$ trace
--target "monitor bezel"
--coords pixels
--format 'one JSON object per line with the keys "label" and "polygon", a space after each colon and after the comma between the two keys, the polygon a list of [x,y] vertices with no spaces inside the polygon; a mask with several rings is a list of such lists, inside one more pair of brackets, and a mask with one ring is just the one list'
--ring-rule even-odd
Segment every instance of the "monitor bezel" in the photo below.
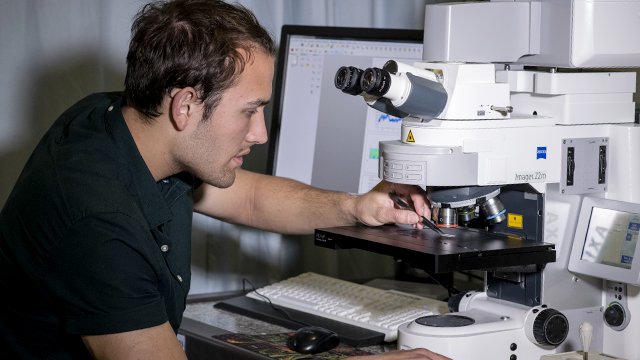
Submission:
{"label": "monitor bezel", "polygon": [[640,285],[640,246],[636,245],[632,266],[628,269],[611,265],[590,262],[586,260],[582,260],[582,255],[586,241],[586,238],[593,208],[600,208],[640,214],[640,204],[592,197],[584,197],[579,214],[568,266],[570,271],[574,273],[587,275],[612,281],[635,285]]}
{"label": "monitor bezel", "polygon": [[419,43],[423,42],[424,31],[421,29],[394,29],[372,28],[292,25],[283,25],[281,33],[276,63],[276,68],[272,98],[271,122],[269,133],[269,138],[266,172],[275,176],[275,164],[281,126],[282,106],[284,91],[283,85],[285,82],[284,72],[287,58],[287,52],[289,39],[293,36],[308,36],[330,38],[341,40],[388,41],[407,41]]}

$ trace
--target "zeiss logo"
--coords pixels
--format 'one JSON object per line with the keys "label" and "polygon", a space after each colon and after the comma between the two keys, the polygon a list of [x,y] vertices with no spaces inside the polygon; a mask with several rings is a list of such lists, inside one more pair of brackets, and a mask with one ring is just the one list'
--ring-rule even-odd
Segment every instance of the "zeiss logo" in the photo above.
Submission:
{"label": "zeiss logo", "polygon": [[546,147],[537,147],[536,158],[537,159],[546,159],[547,149]]}

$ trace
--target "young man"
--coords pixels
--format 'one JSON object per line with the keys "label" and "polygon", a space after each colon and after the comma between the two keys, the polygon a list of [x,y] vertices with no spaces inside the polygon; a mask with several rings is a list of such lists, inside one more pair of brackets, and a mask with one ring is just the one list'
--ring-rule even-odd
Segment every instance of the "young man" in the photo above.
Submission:
{"label": "young man", "polygon": [[[295,181],[248,172],[240,168],[252,145],[267,142],[263,110],[271,96],[275,49],[271,38],[247,9],[215,0],[180,0],[146,5],[133,22],[124,93],[92,94],[71,107],[53,125],[33,152],[0,215],[0,285],[3,291],[0,309],[0,353],[2,358],[97,359],[185,359],[176,337],[190,283],[190,223],[193,210],[230,222],[283,233],[311,233],[315,228],[361,223],[374,226],[387,223],[418,224],[419,218],[415,212],[395,209],[386,193],[393,190],[411,198],[417,209],[428,211],[420,189],[381,183],[375,191],[358,196],[315,189]],[[404,358],[443,359],[423,349],[385,354],[382,358]]]}

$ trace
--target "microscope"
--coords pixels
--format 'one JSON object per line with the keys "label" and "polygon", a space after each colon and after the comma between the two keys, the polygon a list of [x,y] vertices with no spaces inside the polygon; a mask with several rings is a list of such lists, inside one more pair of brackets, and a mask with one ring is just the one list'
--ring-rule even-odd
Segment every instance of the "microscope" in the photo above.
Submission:
{"label": "microscope", "polygon": [[428,229],[347,227],[316,230],[316,245],[332,248],[358,248],[387,254],[433,273],[475,269],[485,272],[484,289],[451,296],[449,313],[418,318],[399,327],[398,349],[425,347],[455,359],[639,359],[640,355],[640,209],[640,131],[635,114],[636,72],[624,68],[640,67],[640,44],[633,35],[640,34],[640,0],[515,0],[426,5],[423,61],[408,65],[390,58],[382,68],[361,69],[346,65],[337,70],[334,85],[344,93],[363,97],[368,107],[403,119],[400,140],[380,142],[379,176],[388,182],[419,185],[430,192],[435,224],[448,236],[444,237]]}

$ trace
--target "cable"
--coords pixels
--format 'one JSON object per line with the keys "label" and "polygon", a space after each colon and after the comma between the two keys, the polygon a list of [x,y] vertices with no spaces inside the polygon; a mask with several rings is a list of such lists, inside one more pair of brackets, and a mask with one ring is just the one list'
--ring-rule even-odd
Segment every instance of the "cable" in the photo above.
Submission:
{"label": "cable", "polygon": [[458,271],[458,273],[465,275],[470,278],[478,280],[484,281],[484,277],[471,273],[473,272],[467,271]]}
{"label": "cable", "polygon": [[439,285],[445,288],[448,292],[448,296],[450,297],[453,295],[451,294],[456,294],[460,293],[460,290],[459,290],[452,285],[453,286],[449,286],[445,285],[438,280],[431,272],[424,270],[427,275],[432,279]]}
{"label": "cable", "polygon": [[280,313],[287,319],[293,322],[295,322],[303,326],[310,326],[312,325],[293,318],[282,308],[273,304],[271,300],[266,296],[260,293],[255,286],[249,279],[243,278],[242,281],[242,290],[245,295],[249,292],[245,286],[247,283],[250,285],[253,292],[262,298],[266,300],[272,309]]}

